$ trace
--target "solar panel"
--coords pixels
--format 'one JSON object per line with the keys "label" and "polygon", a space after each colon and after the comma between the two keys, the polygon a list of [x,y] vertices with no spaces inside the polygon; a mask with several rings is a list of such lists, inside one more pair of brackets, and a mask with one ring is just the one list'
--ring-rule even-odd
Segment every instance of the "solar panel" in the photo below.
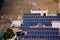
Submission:
{"label": "solar panel", "polygon": [[[38,14],[32,14],[28,13],[30,14],[24,14],[23,17],[23,23],[20,28],[23,30],[28,30],[27,35],[21,35],[23,36],[19,35],[18,34],[18,39],[21,40],[19,39],[24,40],[29,40],[29,38],[32,38],[31,40],[33,40],[33,38],[42,38],[47,38],[47,40],[60,40],[60,36],[58,36],[59,34],[58,30],[60,29],[56,28],[30,28],[29,26],[38,24],[39,23],[47,25],[50,25],[53,20],[60,20],[60,14],[57,14],[57,16],[40,16],[39,12]],[[24,39],[21,39],[22,38]],[[36,39],[34,39],[34,40],[35,40]]]}

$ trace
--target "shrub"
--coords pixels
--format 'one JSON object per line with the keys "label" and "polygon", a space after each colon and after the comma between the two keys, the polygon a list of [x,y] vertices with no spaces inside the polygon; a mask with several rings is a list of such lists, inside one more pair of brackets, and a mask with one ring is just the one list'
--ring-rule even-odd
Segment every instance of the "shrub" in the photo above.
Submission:
{"label": "shrub", "polygon": [[4,32],[2,36],[4,40],[12,38],[14,35],[13,30],[9,28],[8,29],[7,27],[6,32]]}

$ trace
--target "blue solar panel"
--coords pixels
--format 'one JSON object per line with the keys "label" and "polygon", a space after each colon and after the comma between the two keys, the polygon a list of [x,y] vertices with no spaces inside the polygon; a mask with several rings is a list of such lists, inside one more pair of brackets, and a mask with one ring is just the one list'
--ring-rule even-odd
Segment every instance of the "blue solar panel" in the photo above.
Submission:
{"label": "blue solar panel", "polygon": [[49,30],[54,31],[58,31],[58,28],[31,28],[28,30],[47,30],[48,31]]}
{"label": "blue solar panel", "polygon": [[58,35],[58,32],[56,31],[46,31],[48,30],[44,31],[43,30],[39,31],[41,30],[37,31],[36,30],[34,31],[30,31],[29,30],[28,35],[37,35],[48,36],[54,35]]}
{"label": "blue solar panel", "polygon": [[[47,25],[50,25],[53,20],[60,20],[60,14],[57,14],[57,16],[40,16],[40,14],[24,14],[23,17],[23,21],[24,25],[23,23],[20,28],[23,30],[28,30],[28,31],[27,35],[23,35],[23,36],[20,35],[17,37],[22,38],[47,38],[49,40],[60,40],[60,36],[58,36],[59,34],[58,30],[60,29],[56,28],[30,28],[29,26],[33,25],[37,25],[39,23]],[[19,38],[19,40],[20,40],[20,39]]]}
{"label": "blue solar panel", "polygon": [[[60,20],[60,17],[58,16],[41,16],[40,15],[41,14],[24,14],[27,15],[23,17],[24,23],[28,23],[26,24],[30,23],[28,24],[33,23],[31,24],[37,23],[38,24],[39,23],[47,25],[50,25],[53,20]],[[38,15],[40,16],[38,16],[36,15]],[[48,20],[48,24],[47,22]]]}
{"label": "blue solar panel", "polygon": [[60,13],[58,13],[57,16],[60,16]]}
{"label": "blue solar panel", "polygon": [[52,36],[47,36],[35,35],[24,35],[22,36],[20,35],[17,37],[22,38],[46,38],[50,39],[55,38],[60,38],[60,37],[53,35],[55,36],[50,35]]}

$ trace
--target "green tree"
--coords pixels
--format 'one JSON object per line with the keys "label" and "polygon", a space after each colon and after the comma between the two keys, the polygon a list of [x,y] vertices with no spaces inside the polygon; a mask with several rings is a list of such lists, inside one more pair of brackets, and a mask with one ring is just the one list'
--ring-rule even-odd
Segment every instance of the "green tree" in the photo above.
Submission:
{"label": "green tree", "polygon": [[7,31],[5,32],[4,32],[2,36],[4,40],[12,38],[14,35],[13,30],[9,28],[5,30]]}

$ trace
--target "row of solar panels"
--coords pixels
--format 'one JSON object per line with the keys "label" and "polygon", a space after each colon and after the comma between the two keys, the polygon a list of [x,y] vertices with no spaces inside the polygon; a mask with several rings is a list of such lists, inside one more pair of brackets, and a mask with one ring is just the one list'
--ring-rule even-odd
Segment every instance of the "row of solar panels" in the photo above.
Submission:
{"label": "row of solar panels", "polygon": [[[24,15],[42,15],[39,13],[24,13]],[[60,13],[57,13],[57,15],[60,15]]]}
{"label": "row of solar panels", "polygon": [[[38,14],[24,14],[23,17],[23,23],[29,25],[33,24],[31,25],[35,24],[42,23],[40,24],[50,25],[53,20],[60,20],[60,16],[40,16],[39,12]],[[57,15],[58,15],[58,14],[57,13]]]}
{"label": "row of solar panels", "polygon": [[46,31],[44,30],[49,31],[58,31],[60,29],[56,28],[31,28],[27,30],[33,30],[31,31],[36,30],[34,31],[39,30]]}
{"label": "row of solar panels", "polygon": [[44,30],[46,31],[42,30],[37,30],[39,31],[35,30],[36,31],[31,30],[30,32],[30,29],[27,33],[27,35],[34,35],[32,36],[36,35],[45,36],[54,36],[59,35],[58,31],[54,31],[48,30],[50,31]]}
{"label": "row of solar panels", "polygon": [[42,17],[48,18],[46,17],[51,18],[55,18],[60,16],[59,12],[57,15],[58,16],[39,16],[42,14],[38,13],[25,13],[23,16],[23,18],[35,17],[39,18]]}
{"label": "row of solar panels", "polygon": [[[30,26],[27,24],[22,24],[20,28],[20,29],[25,30],[44,30],[44,29],[48,30],[52,29],[53,30],[52,28],[46,28],[48,29],[44,28],[33,28],[29,27],[33,24],[30,24]],[[35,23],[34,25],[36,25]]]}
{"label": "row of solar panels", "polygon": [[[51,22],[39,22],[41,23],[36,22],[32,22],[30,23],[27,22],[23,23],[29,26],[31,26],[39,24],[40,26],[40,24],[48,26],[49,25],[51,25]],[[24,25],[23,27],[25,27]],[[21,27],[22,27],[22,26],[21,25]]]}
{"label": "row of solar panels", "polygon": [[23,36],[20,35],[17,37],[22,38],[60,38],[60,36],[56,36],[55,34],[55,36],[51,35],[52,36],[46,36],[34,35],[21,35]]}
{"label": "row of solar panels", "polygon": [[23,22],[30,22],[28,23],[33,22],[39,22],[37,23],[42,22],[52,22],[54,20],[60,20],[60,18],[50,18],[52,19],[48,18],[47,19],[45,18],[30,18],[32,19],[26,18],[28,19],[23,19]]}
{"label": "row of solar panels", "polygon": [[19,40],[21,39],[19,38],[24,38],[24,40],[26,39],[29,40],[29,38],[33,38],[31,39],[38,38],[47,38],[49,40],[60,40],[60,36],[46,36],[34,35],[26,35],[20,36],[21,35],[18,36]]}
{"label": "row of solar panels", "polygon": [[57,35],[59,35],[58,30],[60,29],[56,28],[29,28],[27,34],[25,35],[18,35],[19,40],[22,38],[24,38],[24,40],[28,40],[28,38],[33,38],[31,39],[36,38],[47,38],[48,40],[52,39],[51,40],[55,39],[53,40],[60,40],[60,36]]}
{"label": "row of solar panels", "polygon": [[[53,20],[51,19],[40,19],[42,20],[38,19],[40,20],[36,19],[37,20],[32,19],[28,20],[30,19],[26,19],[22,22],[29,25],[30,24],[38,24],[39,23],[47,25],[47,24],[51,24],[51,23],[54,19]],[[60,20],[60,17],[59,19],[55,19],[56,20]]]}
{"label": "row of solar panels", "polygon": [[60,16],[42,16],[38,15],[40,16],[36,15],[27,15],[25,16],[24,14],[23,18],[56,18],[60,17]]}
{"label": "row of solar panels", "polygon": [[42,15],[39,13],[24,13],[25,17],[27,15]]}
{"label": "row of solar panels", "polygon": [[[58,31],[58,28],[30,28],[27,30],[42,30],[46,31],[44,30],[51,31],[49,30],[54,31]],[[24,28],[25,27],[29,27],[29,25],[25,24],[20,25]]]}
{"label": "row of solar panels", "polygon": [[46,31],[40,30],[36,31],[28,31],[28,34],[34,34],[32,35],[37,34],[56,34],[54,33],[58,34],[58,31],[52,31],[48,30],[50,31],[44,30]]}
{"label": "row of solar panels", "polygon": [[32,21],[33,22],[23,22],[28,25],[35,24],[40,24],[38,23],[43,24],[51,24],[51,22],[47,21],[48,22],[40,21],[34,21],[36,22]]}
{"label": "row of solar panels", "polygon": [[22,20],[24,21],[49,21],[56,20],[60,20],[60,16],[59,18],[26,18]]}

